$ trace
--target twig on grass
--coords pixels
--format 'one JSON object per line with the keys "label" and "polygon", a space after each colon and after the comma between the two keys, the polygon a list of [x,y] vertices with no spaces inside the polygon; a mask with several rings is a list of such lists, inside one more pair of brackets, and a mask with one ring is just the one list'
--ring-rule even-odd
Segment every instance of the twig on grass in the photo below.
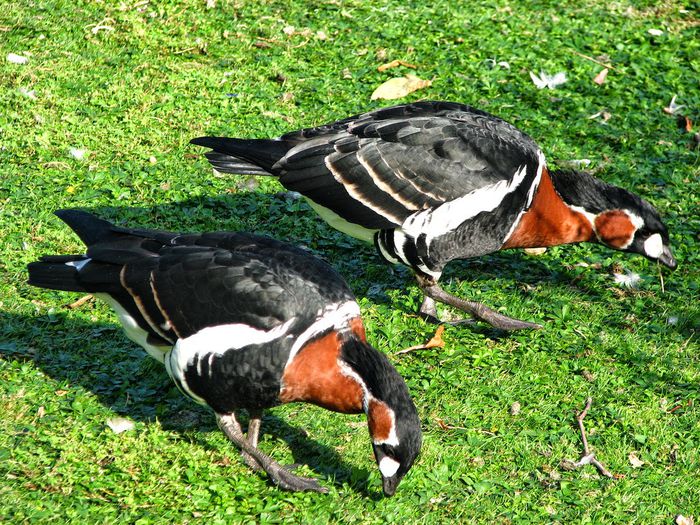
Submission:
{"label": "twig on grass", "polygon": [[89,294],[82,297],[74,302],[70,304],[66,305],[66,307],[70,309],[74,309],[78,308],[89,301],[93,300],[94,298],[93,294]]}
{"label": "twig on grass", "polygon": [[591,61],[595,63],[611,70],[615,70],[617,69],[610,64],[607,64],[601,61],[572,49],[570,49],[571,52],[583,58]]}
{"label": "twig on grass", "polygon": [[583,456],[577,461],[565,459],[561,462],[561,467],[567,470],[572,470],[588,464],[593,464],[597,469],[601,475],[613,479],[618,479],[622,477],[621,475],[614,475],[595,457],[595,453],[591,452],[589,446],[583,421],[587,414],[592,404],[592,397],[588,397],[583,411],[577,414],[576,418],[581,435],[584,451]]}

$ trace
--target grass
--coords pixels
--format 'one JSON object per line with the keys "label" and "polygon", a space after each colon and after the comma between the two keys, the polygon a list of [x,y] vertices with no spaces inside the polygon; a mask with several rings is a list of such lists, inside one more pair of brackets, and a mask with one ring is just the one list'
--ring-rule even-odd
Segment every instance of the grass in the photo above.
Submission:
{"label": "grass", "polygon": [[[0,16],[0,520],[9,523],[175,523],[304,522],[671,523],[677,513],[700,519],[699,294],[699,158],[692,136],[661,110],[675,94],[689,119],[700,122],[698,2],[508,1],[459,3],[218,1],[208,9],[205,0],[134,2],[41,0],[33,3],[10,1]],[[446,347],[393,357],[416,399],[425,435],[422,456],[392,499],[383,499],[363,417],[340,416],[306,405],[283,406],[267,412],[261,447],[282,462],[302,462],[302,473],[320,477],[329,495],[283,493],[248,470],[214,423],[213,415],[179,395],[163,370],[123,336],[107,307],[91,302],[75,310],[64,308],[77,297],[28,287],[24,266],[43,254],[80,252],[80,243],[51,213],[61,207],[83,207],[124,224],[182,230],[239,229],[261,232],[311,247],[334,264],[358,295],[372,344],[387,353],[428,340],[434,329],[414,316],[420,295],[408,271],[383,265],[370,248],[330,230],[303,203],[285,198],[275,181],[215,176],[189,138],[205,133],[268,137],[388,104],[369,97],[382,81],[411,71],[403,67],[379,73],[376,67],[395,58],[417,65],[415,74],[434,81],[431,87],[406,97],[464,101],[504,117],[534,136],[555,166],[587,157],[599,177],[639,193],[657,206],[669,226],[680,268],[670,275],[645,260],[593,246],[559,246],[536,258],[515,251],[451,265],[443,280],[449,290],[502,308],[510,315],[545,323],[544,330],[505,335],[482,326],[445,329]],[[559,466],[563,458],[578,459],[582,449],[573,415],[591,394],[595,401],[586,422],[592,448],[619,480],[602,479],[592,467],[567,472]],[[537,90],[527,73],[566,71],[569,81],[555,90]],[[622,289],[611,279],[612,268],[638,272],[643,278],[637,290]],[[117,414],[134,420],[136,429],[116,436],[105,424]],[[591,82],[602,67],[590,58],[612,65],[604,85]],[[24,66],[4,61],[10,51],[30,58]],[[82,161],[69,155],[70,147],[88,150]],[[629,454],[644,462],[636,469]]]}

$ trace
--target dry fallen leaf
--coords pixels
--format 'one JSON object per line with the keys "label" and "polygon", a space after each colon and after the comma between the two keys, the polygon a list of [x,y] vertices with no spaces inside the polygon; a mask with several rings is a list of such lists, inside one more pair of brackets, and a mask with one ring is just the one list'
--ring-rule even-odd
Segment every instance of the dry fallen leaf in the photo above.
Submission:
{"label": "dry fallen leaf", "polygon": [[465,427],[455,426],[448,424],[443,420],[437,417],[436,421],[437,425],[443,430],[467,430],[467,428]]}
{"label": "dry fallen leaf", "polygon": [[692,132],[692,122],[689,117],[681,115],[679,115],[677,121],[678,127],[688,133]]}
{"label": "dry fallen leaf", "polygon": [[547,247],[538,247],[536,248],[525,248],[524,251],[526,254],[534,256],[538,256],[543,254],[547,251]]}
{"label": "dry fallen leaf", "polygon": [[385,82],[375,89],[371,96],[371,100],[384,99],[388,100],[401,98],[417,90],[428,87],[433,83],[429,80],[424,80],[412,74],[408,74],[403,77],[393,78]]}
{"label": "dry fallen leaf", "polygon": [[442,337],[445,327],[444,325],[440,325],[437,329],[433,337],[426,343],[422,345],[418,345],[412,346],[397,352],[397,355],[407,353],[416,350],[428,349],[438,347],[442,348],[446,345]]}
{"label": "dry fallen leaf", "polygon": [[692,516],[688,517],[686,517],[680,514],[679,514],[675,517],[675,521],[674,521],[676,525],[694,525],[694,519]]}
{"label": "dry fallen leaf", "polygon": [[395,67],[402,66],[407,67],[415,70],[417,66],[413,64],[406,62],[402,60],[395,60],[378,66],[377,71],[382,72]]}
{"label": "dry fallen leaf", "polygon": [[636,454],[635,452],[631,452],[628,456],[630,463],[633,468],[639,468],[644,465],[645,462],[639,459]]}
{"label": "dry fallen leaf", "polygon": [[605,111],[601,111],[587,117],[589,119],[594,119],[600,117],[601,117],[602,121],[606,122],[611,118],[611,114]]}
{"label": "dry fallen leaf", "polygon": [[605,68],[599,72],[595,77],[593,80],[593,82],[599,85],[601,85],[605,82],[609,69]]}

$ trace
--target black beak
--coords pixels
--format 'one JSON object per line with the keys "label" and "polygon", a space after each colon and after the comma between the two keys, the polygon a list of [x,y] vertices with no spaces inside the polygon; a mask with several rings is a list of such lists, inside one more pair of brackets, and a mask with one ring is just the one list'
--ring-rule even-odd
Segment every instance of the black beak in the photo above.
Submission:
{"label": "black beak", "polygon": [[383,477],[382,482],[383,480],[383,491],[385,496],[390,497],[394,495],[400,481],[399,477],[395,475],[391,477]]}
{"label": "black beak", "polygon": [[674,270],[677,266],[677,261],[673,256],[669,248],[664,246],[662,254],[659,256],[658,261],[666,266],[672,270]]}

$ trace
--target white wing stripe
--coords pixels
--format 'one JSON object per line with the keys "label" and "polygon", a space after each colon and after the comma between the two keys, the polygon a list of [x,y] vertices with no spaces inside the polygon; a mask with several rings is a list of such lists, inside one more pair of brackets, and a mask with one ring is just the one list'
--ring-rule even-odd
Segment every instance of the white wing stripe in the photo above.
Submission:
{"label": "white wing stripe", "polygon": [[346,324],[349,320],[360,316],[360,312],[359,305],[353,301],[346,301],[348,302],[337,304],[333,304],[318,312],[317,320],[302,333],[297,339],[291,349],[287,362],[287,366],[291,363],[295,356],[304,345],[315,336],[329,329]]}
{"label": "white wing stripe", "polygon": [[410,237],[417,238],[422,234],[426,234],[426,242],[429,246],[433,239],[455,229],[467,220],[474,217],[480,213],[493,211],[503,200],[509,194],[516,190],[527,174],[527,165],[523,165],[518,169],[509,182],[504,180],[475,190],[463,196],[443,204],[434,209],[417,212],[408,217],[401,227]]}

